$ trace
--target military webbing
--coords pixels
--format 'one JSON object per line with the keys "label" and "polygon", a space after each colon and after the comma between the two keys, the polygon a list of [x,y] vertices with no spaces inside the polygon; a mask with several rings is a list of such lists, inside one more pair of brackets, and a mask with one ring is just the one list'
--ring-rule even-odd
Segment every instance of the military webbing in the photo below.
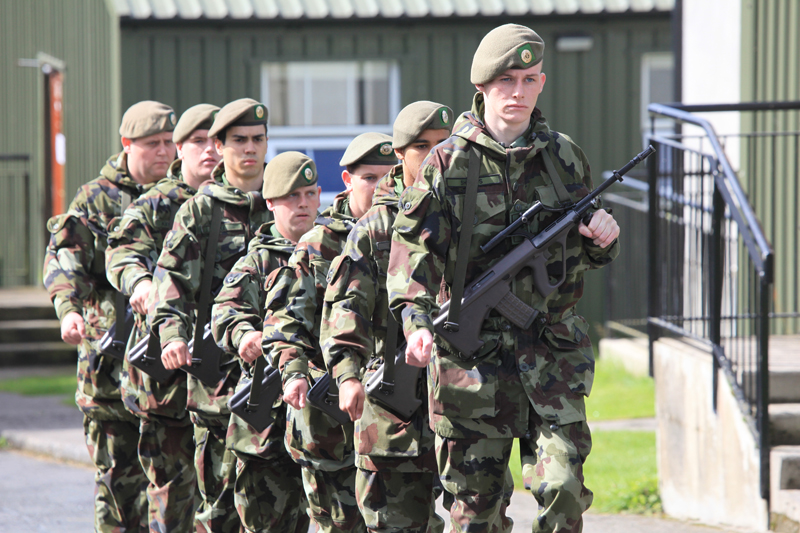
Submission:
{"label": "military webbing", "polygon": [[[125,332],[125,317],[128,299],[121,291],[117,291],[115,297],[115,330],[114,341],[115,343],[119,342],[126,343],[127,339],[120,338]],[[122,215],[131,203],[132,199],[130,193],[124,190],[120,190],[121,202],[121,207],[120,214]]]}
{"label": "military webbing", "polygon": [[[197,347],[201,346],[205,326],[208,320],[209,309],[208,309],[211,298],[211,284],[213,280],[213,274],[216,261],[216,254],[219,237],[222,218],[222,204],[218,201],[214,199],[212,209],[212,217],[205,257],[203,275],[199,290],[199,300],[196,314],[196,318],[194,338],[194,345]],[[193,357],[192,365],[196,361]]]}
{"label": "military webbing", "polygon": [[467,265],[469,260],[469,254],[473,231],[480,169],[481,155],[480,148],[477,144],[471,143],[464,204],[462,215],[462,221],[457,252],[457,256],[453,281],[451,288],[451,295],[448,316],[444,328],[450,331],[458,331],[458,321],[465,282]]}
{"label": "military webbing", "polygon": [[547,174],[554,188],[561,207],[566,207],[572,203],[569,194],[559,176],[548,150],[550,143],[546,148],[541,151],[542,156],[547,170]]}
{"label": "military webbing", "polygon": [[262,356],[258,356],[255,362],[252,375],[252,380],[250,389],[250,393],[247,404],[247,409],[254,410],[258,408],[261,390],[261,385],[263,380],[264,370],[266,359]]}

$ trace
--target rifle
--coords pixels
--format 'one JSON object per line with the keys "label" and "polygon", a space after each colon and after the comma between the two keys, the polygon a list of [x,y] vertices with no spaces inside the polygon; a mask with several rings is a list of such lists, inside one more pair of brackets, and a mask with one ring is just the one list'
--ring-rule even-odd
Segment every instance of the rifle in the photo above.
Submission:
{"label": "rifle", "polygon": [[339,400],[338,389],[332,380],[330,374],[326,372],[319,378],[315,382],[307,394],[307,399],[312,406],[322,411],[341,424],[345,424],[351,421],[348,414],[342,411],[339,407]]}
{"label": "rifle", "polygon": [[[512,293],[510,284],[519,271],[525,268],[531,268],[534,285],[541,296],[546,297],[559,287],[566,279],[566,241],[568,233],[582,221],[588,224],[592,214],[588,212],[596,198],[640,162],[656,151],[653,147],[649,146],[585,197],[565,210],[556,221],[535,236],[522,233],[527,238],[514,248],[492,267],[483,273],[464,290],[459,323],[448,322],[448,313],[451,301],[445,302],[434,322],[434,332],[459,352],[458,356],[463,360],[471,360],[484,343],[479,338],[483,322],[493,308],[515,325],[522,329],[529,328],[540,312],[528,306]],[[514,232],[542,209],[541,203],[537,202],[516,221],[480,248],[485,254],[506,237],[519,234]],[[563,257],[561,277],[552,284],[547,272],[546,265],[551,256],[548,250],[554,244],[560,245]]]}
{"label": "rifle", "polygon": [[134,314],[129,304],[124,310],[124,316],[114,322],[101,338],[98,345],[100,354],[109,356],[119,360],[124,360],[125,350],[128,339],[134,326]]}
{"label": "rifle", "polygon": [[[199,351],[195,351],[195,339],[190,339],[188,343],[188,349],[192,357],[190,366],[182,366],[180,369],[194,376],[209,387],[215,387],[226,375],[221,368],[221,358],[224,352],[216,345],[211,332],[210,324],[206,324],[203,330],[203,334],[199,347]],[[159,337],[151,332],[148,336],[143,339],[133,347],[129,355],[129,362],[158,381],[163,383],[168,381],[174,374],[174,370],[168,370],[162,364]]]}
{"label": "rifle", "polygon": [[417,397],[417,389],[421,368],[406,364],[405,357],[405,342],[396,352],[394,367],[394,379],[390,382],[384,380],[384,374],[385,364],[381,364],[369,379],[365,388],[370,400],[382,406],[407,422],[423,402]]}
{"label": "rifle", "polygon": [[272,413],[272,406],[282,392],[282,384],[279,370],[266,363],[265,357],[259,357],[256,361],[251,379],[243,379],[242,384],[247,385],[234,394],[228,402],[228,406],[231,411],[245,421],[259,432],[264,431],[274,420]]}

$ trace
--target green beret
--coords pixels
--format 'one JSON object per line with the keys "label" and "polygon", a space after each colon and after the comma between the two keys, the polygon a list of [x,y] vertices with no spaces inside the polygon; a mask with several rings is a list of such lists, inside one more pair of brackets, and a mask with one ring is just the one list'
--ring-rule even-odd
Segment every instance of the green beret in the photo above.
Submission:
{"label": "green beret", "polygon": [[452,109],[444,105],[428,101],[417,101],[403,108],[395,119],[393,127],[393,148],[401,149],[414,142],[426,129],[445,129],[451,132],[454,118]]}
{"label": "green beret", "polygon": [[287,151],[277,155],[268,163],[264,171],[262,194],[265,199],[279,198],[288,194],[299,188],[316,184],[318,179],[317,169],[313,160],[303,153],[294,151]]}
{"label": "green beret", "polygon": [[213,123],[215,114],[221,108],[210,104],[198,104],[186,110],[181,116],[173,132],[173,142],[178,143],[185,141],[195,130],[202,129],[208,130]]}
{"label": "green beret", "polygon": [[216,115],[212,126],[209,131],[209,137],[215,137],[224,130],[233,126],[247,126],[263,124],[266,125],[268,118],[268,111],[266,105],[249,98],[243,98],[226,104]]}
{"label": "green beret", "polygon": [[396,165],[398,161],[394,153],[392,146],[392,137],[385,134],[374,132],[369,132],[360,135],[353,139],[348,146],[341,159],[339,165],[343,166],[358,165]]}
{"label": "green beret", "polygon": [[529,28],[518,24],[505,24],[494,29],[484,36],[474,55],[472,64],[470,81],[474,84],[484,84],[493,80],[506,71],[513,68],[525,69],[542,62],[545,44],[541,37],[535,32]]}
{"label": "green beret", "polygon": [[123,115],[119,132],[120,136],[132,140],[160,133],[173,131],[176,124],[176,117],[172,108],[160,102],[147,100],[139,102],[131,106]]}

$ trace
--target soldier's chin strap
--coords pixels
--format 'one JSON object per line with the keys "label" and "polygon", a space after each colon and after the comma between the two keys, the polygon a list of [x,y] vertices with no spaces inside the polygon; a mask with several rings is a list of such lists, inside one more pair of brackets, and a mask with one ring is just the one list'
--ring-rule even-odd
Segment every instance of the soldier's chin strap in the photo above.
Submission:
{"label": "soldier's chin strap", "polygon": [[457,332],[460,328],[458,323],[464,288],[474,224],[480,168],[481,154],[479,145],[470,142],[470,149],[464,205],[461,219],[462,221],[458,239],[457,257],[452,285],[450,302],[447,320],[443,327],[449,331]]}

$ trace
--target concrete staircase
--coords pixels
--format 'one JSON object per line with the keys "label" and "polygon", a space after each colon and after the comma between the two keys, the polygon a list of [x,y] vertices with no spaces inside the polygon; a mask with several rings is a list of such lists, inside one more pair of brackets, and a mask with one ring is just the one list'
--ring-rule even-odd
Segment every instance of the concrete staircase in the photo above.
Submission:
{"label": "concrete staircase", "polygon": [[35,286],[0,290],[0,366],[25,366],[75,363],[77,359],[77,352],[75,348],[64,343],[60,337],[60,325],[46,291]]}

